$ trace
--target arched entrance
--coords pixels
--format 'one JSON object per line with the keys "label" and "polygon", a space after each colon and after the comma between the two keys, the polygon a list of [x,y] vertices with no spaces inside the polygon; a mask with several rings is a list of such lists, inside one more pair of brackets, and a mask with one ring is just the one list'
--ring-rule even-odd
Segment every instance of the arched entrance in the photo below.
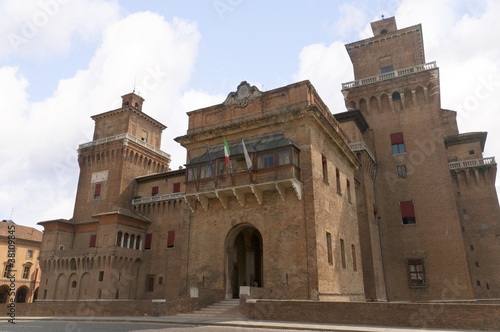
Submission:
{"label": "arched entrance", "polygon": [[9,286],[5,285],[2,285],[0,288],[0,303],[6,303],[9,298]]}
{"label": "arched entrance", "polygon": [[21,286],[16,292],[16,303],[25,303],[27,300],[28,288],[24,286]]}
{"label": "arched entrance", "polygon": [[239,286],[252,286],[255,282],[259,286],[263,286],[263,245],[261,233],[254,226],[247,224],[243,224],[234,227],[229,231],[226,240],[227,265],[226,270],[226,298],[239,298]]}

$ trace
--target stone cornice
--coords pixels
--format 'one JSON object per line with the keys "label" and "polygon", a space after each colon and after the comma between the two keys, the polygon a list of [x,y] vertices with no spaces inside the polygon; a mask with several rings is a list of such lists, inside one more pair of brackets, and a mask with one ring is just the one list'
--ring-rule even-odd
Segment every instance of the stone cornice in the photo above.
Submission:
{"label": "stone cornice", "polygon": [[91,116],[91,118],[95,121],[108,117],[113,116],[120,114],[124,112],[130,112],[146,120],[155,126],[163,130],[167,128],[168,127],[164,125],[158,121],[146,114],[142,112],[131,107],[123,107],[125,108],[121,108],[113,110],[103,113]]}

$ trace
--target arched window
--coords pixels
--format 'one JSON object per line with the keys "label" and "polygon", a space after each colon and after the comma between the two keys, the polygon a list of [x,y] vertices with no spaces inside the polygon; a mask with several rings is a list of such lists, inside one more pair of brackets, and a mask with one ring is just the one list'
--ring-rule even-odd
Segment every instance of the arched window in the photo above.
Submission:
{"label": "arched window", "polygon": [[130,234],[126,233],[124,235],[123,243],[122,247],[123,247],[127,248],[129,243],[128,240],[129,242],[129,235]]}
{"label": "arched window", "polygon": [[130,246],[128,246],[128,248],[132,248],[132,250],[135,246],[135,242],[134,244],[135,239],[135,235],[132,234],[130,238]]}
{"label": "arched window", "polygon": [[135,249],[136,249],[140,250],[141,248],[141,237],[139,236],[137,236],[136,240]]}
{"label": "arched window", "polygon": [[76,288],[77,282],[76,281],[72,281],[71,286],[72,288]]}
{"label": "arched window", "polygon": [[135,103],[135,107],[137,110],[139,106],[137,102]]}
{"label": "arched window", "polygon": [[402,110],[402,105],[401,96],[399,92],[395,91],[392,95],[393,105],[395,111],[399,111]]}
{"label": "arched window", "polygon": [[122,233],[121,231],[117,233],[116,242],[115,246],[116,245],[117,246],[121,246],[122,244]]}
{"label": "arched window", "polygon": [[401,96],[399,92],[395,91],[392,95],[392,100],[395,101],[399,101],[401,100]]}
{"label": "arched window", "polygon": [[380,34],[383,35],[387,34],[389,32],[385,29],[383,29]]}
{"label": "arched window", "polygon": [[367,104],[365,100],[366,99],[360,99],[359,103],[359,107],[362,112],[366,112],[367,110]]}

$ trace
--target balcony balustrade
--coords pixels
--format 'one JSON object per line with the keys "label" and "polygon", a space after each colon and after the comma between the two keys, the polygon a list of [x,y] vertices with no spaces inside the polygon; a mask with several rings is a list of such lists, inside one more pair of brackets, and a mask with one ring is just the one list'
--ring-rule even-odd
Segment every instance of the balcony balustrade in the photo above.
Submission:
{"label": "balcony balustrade", "polygon": [[496,165],[495,157],[490,157],[486,158],[469,160],[458,161],[454,162],[450,162],[449,165],[450,170],[454,170],[461,169],[477,167],[484,166],[492,165]]}

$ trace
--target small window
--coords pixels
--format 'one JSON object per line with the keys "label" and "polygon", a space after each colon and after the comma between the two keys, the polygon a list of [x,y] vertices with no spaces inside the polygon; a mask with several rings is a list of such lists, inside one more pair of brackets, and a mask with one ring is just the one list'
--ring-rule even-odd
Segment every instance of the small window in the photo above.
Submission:
{"label": "small window", "polygon": [[89,248],[93,248],[96,247],[96,239],[97,235],[96,234],[92,234],[90,238]]}
{"label": "small window", "polygon": [[145,245],[144,249],[146,250],[150,250],[152,245],[152,233],[148,233],[150,234],[146,234]]}
{"label": "small window", "polygon": [[465,228],[462,226],[461,228],[462,232],[465,232]]}
{"label": "small window", "polygon": [[59,245],[59,250],[61,251],[65,249],[64,245]]}
{"label": "small window", "polygon": [[278,151],[278,165],[281,165],[290,164],[290,151],[288,150]]}
{"label": "small window", "polygon": [[27,259],[32,259],[33,257],[33,250],[28,250],[27,253]]}
{"label": "small window", "polygon": [[333,263],[332,244],[331,236],[332,235],[328,232],[326,233],[327,249],[328,262],[331,266]]}
{"label": "small window", "polygon": [[399,101],[401,100],[401,96],[399,92],[398,93],[397,91],[393,93],[392,96],[392,100],[395,101]]}
{"label": "small window", "polygon": [[401,165],[397,166],[398,177],[402,178],[406,178],[407,176],[407,174],[406,165]]}
{"label": "small window", "polygon": [[102,290],[100,289],[98,289],[98,299],[101,299],[102,295]]}
{"label": "small window", "polygon": [[265,168],[274,166],[274,164],[273,153],[266,153],[268,154],[263,154],[258,156],[258,168]]}
{"label": "small window", "polygon": [[465,216],[467,213],[466,209],[463,209],[462,211]]}
{"label": "small window", "polygon": [[293,164],[298,167],[299,167],[299,153],[297,151],[293,150],[292,152]]}
{"label": "small window", "polygon": [[155,277],[152,275],[148,275],[146,281],[147,279],[147,284],[146,286],[147,292],[153,292],[154,290],[154,281]]}
{"label": "small window", "polygon": [[198,171],[197,167],[192,167],[194,168],[188,168],[187,172],[188,174],[188,181],[191,181],[196,180],[197,176],[197,171]]}
{"label": "small window", "polygon": [[175,236],[175,231],[168,231],[167,244],[167,248],[174,248]]}
{"label": "small window", "polygon": [[384,35],[388,33],[388,30],[384,29],[380,31],[382,32],[379,34]]}
{"label": "small window", "polygon": [[115,295],[115,299],[119,299],[119,289],[117,289]]}
{"label": "small window", "polygon": [[424,263],[422,259],[408,259],[408,269],[409,281],[410,287],[421,287],[426,286],[426,282],[425,273]]}
{"label": "small window", "polygon": [[99,273],[99,277],[98,281],[101,282],[103,281],[104,277],[104,271],[100,271]]}
{"label": "small window", "polygon": [[230,158],[229,163],[229,167],[226,167],[225,164],[225,160],[220,160],[218,163],[218,175],[229,174],[233,168],[233,162]]}
{"label": "small window", "polygon": [[461,196],[461,192],[457,192],[457,197],[460,198]]}
{"label": "small window", "polygon": [[398,154],[406,152],[403,138],[403,134],[401,132],[399,133],[395,133],[390,135],[390,136],[392,147],[393,154]]}
{"label": "small window", "polygon": [[351,200],[351,191],[350,184],[349,180],[346,180],[346,189],[348,201],[349,203],[353,202]]}
{"label": "small window", "polygon": [[12,268],[11,265],[7,264],[5,268],[5,269],[3,277],[5,278],[9,278],[9,274]]}
{"label": "small window", "polygon": [[340,177],[340,173],[337,167],[336,169],[336,185],[337,193],[340,194],[341,194],[341,188]]}
{"label": "small window", "polygon": [[472,251],[476,250],[475,249],[473,245],[470,245],[470,250]]}
{"label": "small window", "polygon": [[479,268],[479,262],[476,261],[475,263],[475,267]]}
{"label": "small window", "polygon": [[152,196],[158,196],[159,191],[159,187],[157,186],[153,187],[152,188]]}
{"label": "small window", "polygon": [[323,154],[322,156],[322,169],[323,181],[328,182],[327,164],[327,160],[325,156]]}
{"label": "small window", "polygon": [[476,284],[479,288],[481,286],[481,282],[478,280],[477,279]]}
{"label": "small window", "polygon": [[96,184],[95,186],[94,195],[94,199],[100,199],[101,188],[101,184]]}
{"label": "small window", "polygon": [[469,155],[474,155],[475,154],[475,150],[469,150]]}
{"label": "small window", "polygon": [[482,229],[484,230],[488,229],[488,227],[487,223],[482,223]]}
{"label": "small window", "polygon": [[385,73],[392,72],[393,70],[393,66],[389,66],[381,68],[381,72],[382,74]]}
{"label": "small window", "polygon": [[416,222],[414,209],[413,202],[411,201],[403,201],[401,202],[400,203],[400,207],[403,224],[415,224]]}
{"label": "small window", "polygon": [[29,278],[30,266],[25,266],[24,269],[22,278],[24,279],[28,279]]}
{"label": "small window", "polygon": [[162,285],[163,283],[163,277],[159,277],[159,285]]}
{"label": "small window", "polygon": [[71,288],[76,288],[77,284],[77,282],[76,281],[72,281],[71,286]]}
{"label": "small window", "polygon": [[357,271],[357,266],[356,251],[355,246],[356,245],[352,244],[351,249],[352,255],[353,267],[353,271]]}
{"label": "small window", "polygon": [[136,102],[134,106],[135,106],[136,109],[138,109],[139,105],[137,102]]}
{"label": "small window", "polygon": [[342,268],[345,269],[346,269],[346,260],[345,251],[344,240],[342,239],[340,239],[340,244],[341,256]]}
{"label": "small window", "polygon": [[179,193],[180,191],[180,183],[174,183],[173,186],[173,193]]}

